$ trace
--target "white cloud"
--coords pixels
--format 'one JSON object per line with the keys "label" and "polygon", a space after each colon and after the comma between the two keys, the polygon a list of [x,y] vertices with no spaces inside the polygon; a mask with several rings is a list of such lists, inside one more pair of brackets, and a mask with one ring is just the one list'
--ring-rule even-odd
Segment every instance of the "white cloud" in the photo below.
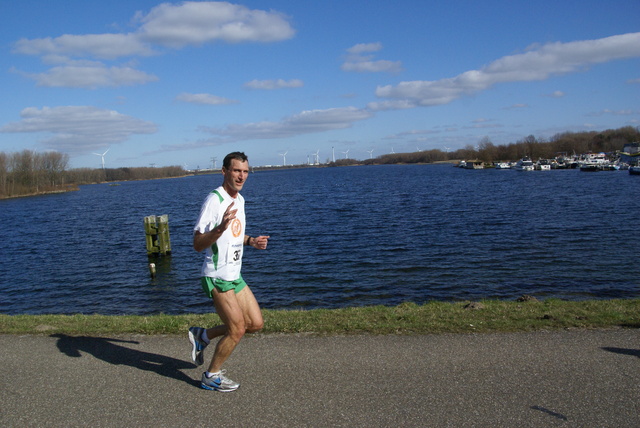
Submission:
{"label": "white cloud", "polygon": [[64,55],[74,57],[93,57],[103,59],[113,59],[125,56],[147,56],[156,53],[149,43],[177,48],[189,45],[195,45],[219,40],[232,43],[247,42],[274,42],[291,38],[296,33],[281,13],[251,10],[243,6],[222,2],[184,2],[179,4],[164,3],[154,8],[147,15],[137,14],[136,21],[142,24],[137,31],[125,34],[108,34],[64,35],[55,38],[21,39],[13,45],[13,52],[28,55]]}
{"label": "white cloud", "polygon": [[522,103],[517,103],[519,104],[514,104],[510,106],[502,108],[504,109],[502,110],[513,110],[529,108],[530,107],[528,104]]}
{"label": "white cloud", "polygon": [[239,102],[237,101],[217,96],[210,94],[202,93],[196,94],[186,93],[182,93],[176,96],[175,100],[188,103],[210,105],[222,105],[235,104]]}
{"label": "white cloud", "polygon": [[142,84],[159,80],[158,77],[127,66],[119,67],[114,66],[108,67],[101,63],[85,64],[77,63],[70,63],[72,64],[53,67],[44,73],[35,74],[20,72],[25,77],[35,80],[38,86],[53,87],[64,87],[87,88],[94,89],[98,87],[115,87]]}
{"label": "white cloud", "polygon": [[377,88],[376,95],[383,98],[401,99],[414,106],[428,106],[446,104],[466,95],[470,95],[485,90],[498,83],[510,82],[543,80],[555,75],[576,72],[590,65],[640,56],[640,33],[630,33],[594,40],[589,40],[564,43],[552,43],[535,47],[524,53],[503,57],[478,70],[471,70],[454,77],[433,81],[418,81],[402,82],[395,86],[390,85]]}
{"label": "white cloud", "polygon": [[265,139],[286,138],[298,135],[323,132],[333,130],[350,128],[354,122],[366,119],[372,116],[371,112],[353,107],[335,108],[324,110],[315,110],[305,111],[288,117],[279,122],[261,122],[245,124],[233,124],[223,128],[203,128],[206,132],[235,141],[257,139]]}
{"label": "white cloud", "polygon": [[134,134],[149,134],[157,132],[157,128],[154,123],[145,121],[110,110],[87,106],[63,106],[59,107],[44,107],[40,109],[33,107],[26,108],[21,111],[21,120],[1,127],[0,132],[7,133],[41,133],[54,134],[43,142],[48,148],[72,154],[78,154],[87,153],[105,148],[112,144],[123,142]]}
{"label": "white cloud", "polygon": [[154,53],[149,45],[141,41],[136,34],[90,34],[86,35],[65,35],[54,38],[49,37],[38,39],[20,39],[13,45],[13,53],[41,56],[54,55],[61,55],[73,57],[92,57],[104,59],[113,59],[125,56],[148,56]]}
{"label": "white cloud", "polygon": [[473,125],[471,125],[462,127],[462,129],[486,129],[501,128],[504,126],[499,124],[486,122],[475,122],[475,120]]}
{"label": "white cloud", "polygon": [[408,109],[416,107],[415,102],[405,99],[403,100],[391,100],[379,102],[371,102],[367,104],[367,109],[371,111],[376,111],[397,110]]}
{"label": "white cloud", "polygon": [[223,41],[231,43],[248,42],[273,42],[285,40],[291,38],[295,33],[284,15],[272,11],[252,10],[240,5],[231,4],[226,2],[185,2],[178,4],[163,3],[154,8],[145,16],[139,15],[138,19],[142,24],[139,34],[143,40],[175,48],[215,41]]}
{"label": "white cloud", "polygon": [[357,72],[385,72],[396,73],[402,71],[402,65],[400,61],[377,60],[378,61],[357,60],[359,61],[351,61],[343,63],[341,67],[342,71]]}
{"label": "white cloud", "polygon": [[547,95],[548,97],[557,98],[561,98],[565,96],[566,94],[562,91],[558,91],[560,90],[556,91],[555,91]]}
{"label": "white cloud", "polygon": [[361,55],[370,52],[376,52],[382,49],[382,43],[377,43],[359,44],[347,49],[348,54],[346,59],[340,68],[344,71],[351,72],[384,72],[397,73],[403,70],[401,61],[374,60],[372,55]]}
{"label": "white cloud", "polygon": [[390,140],[403,139],[407,137],[416,137],[426,135],[432,135],[439,134],[442,132],[439,130],[409,130],[411,131],[406,131],[386,136],[382,139],[386,140]]}
{"label": "white cloud", "polygon": [[626,116],[630,115],[634,115],[639,113],[638,111],[630,110],[618,110],[604,109],[600,111],[587,114],[587,116],[592,117],[597,117],[605,115]]}
{"label": "white cloud", "polygon": [[253,80],[244,84],[245,87],[249,89],[268,90],[280,89],[285,88],[296,88],[303,87],[304,85],[303,81],[299,79],[292,79],[287,81],[282,79],[275,80]]}
{"label": "white cloud", "polygon": [[375,52],[381,50],[383,46],[379,41],[375,43],[365,43],[357,44],[352,47],[347,49],[347,53],[358,55],[365,52]]}
{"label": "white cloud", "polygon": [[290,39],[295,33],[284,15],[272,11],[252,10],[245,7],[224,2],[183,2],[178,4],[163,3],[155,7],[147,14],[138,13],[134,23],[141,25],[134,32],[123,34],[94,34],[74,35],[66,34],[55,38],[21,39],[14,43],[11,51],[16,54],[41,56],[45,63],[67,63],[40,74],[20,73],[37,81],[39,85],[94,88],[101,86],[115,86],[147,83],[157,79],[156,77],[123,65],[108,67],[104,64],[95,64],[91,66],[81,66],[72,62],[69,58],[80,59],[93,58],[103,60],[113,60],[124,57],[148,56],[160,53],[153,46],[180,48],[189,45],[198,45],[209,42],[221,41],[229,43],[254,42],[267,43]]}

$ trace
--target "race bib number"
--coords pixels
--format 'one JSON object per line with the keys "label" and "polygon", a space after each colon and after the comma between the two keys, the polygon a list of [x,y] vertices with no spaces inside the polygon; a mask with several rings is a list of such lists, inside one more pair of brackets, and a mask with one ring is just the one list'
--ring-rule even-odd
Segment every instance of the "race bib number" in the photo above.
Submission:
{"label": "race bib number", "polygon": [[239,245],[230,245],[228,249],[227,258],[227,260],[228,264],[233,265],[239,265],[241,262],[243,251],[243,246],[241,242]]}

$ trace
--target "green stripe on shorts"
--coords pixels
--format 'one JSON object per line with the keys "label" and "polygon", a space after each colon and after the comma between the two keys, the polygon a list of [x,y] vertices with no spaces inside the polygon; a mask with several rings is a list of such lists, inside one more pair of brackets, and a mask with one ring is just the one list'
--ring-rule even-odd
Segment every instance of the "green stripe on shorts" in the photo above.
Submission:
{"label": "green stripe on shorts", "polygon": [[213,291],[214,287],[220,292],[226,292],[232,290],[237,294],[244,288],[248,285],[246,283],[241,276],[237,279],[233,281],[227,281],[217,278],[213,278],[204,276],[206,277],[201,277],[201,283],[203,290],[208,297],[211,298],[213,297]]}

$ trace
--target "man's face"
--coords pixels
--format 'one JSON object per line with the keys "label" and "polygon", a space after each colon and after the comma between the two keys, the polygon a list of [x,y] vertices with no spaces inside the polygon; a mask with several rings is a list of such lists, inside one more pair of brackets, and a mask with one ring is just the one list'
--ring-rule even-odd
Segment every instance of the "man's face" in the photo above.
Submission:
{"label": "man's face", "polygon": [[230,196],[235,196],[242,188],[248,176],[249,170],[248,162],[235,159],[232,159],[229,169],[223,167],[222,172],[224,177],[223,186]]}

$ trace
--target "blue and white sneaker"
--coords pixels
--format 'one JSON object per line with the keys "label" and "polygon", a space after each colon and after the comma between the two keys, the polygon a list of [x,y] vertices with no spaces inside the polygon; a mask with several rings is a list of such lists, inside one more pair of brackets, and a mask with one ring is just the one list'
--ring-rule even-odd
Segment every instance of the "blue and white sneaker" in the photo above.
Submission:
{"label": "blue and white sneaker", "polygon": [[202,339],[202,335],[205,329],[200,327],[190,327],[188,332],[189,338],[190,343],[192,344],[191,357],[194,363],[199,366],[203,364],[204,360],[203,352],[208,344]]}
{"label": "blue and white sneaker", "polygon": [[206,378],[206,373],[203,373],[202,376],[201,387],[205,389],[210,390],[222,392],[231,392],[237,390],[240,384],[229,379],[224,375],[226,371],[222,369],[219,373],[215,374],[210,378]]}

